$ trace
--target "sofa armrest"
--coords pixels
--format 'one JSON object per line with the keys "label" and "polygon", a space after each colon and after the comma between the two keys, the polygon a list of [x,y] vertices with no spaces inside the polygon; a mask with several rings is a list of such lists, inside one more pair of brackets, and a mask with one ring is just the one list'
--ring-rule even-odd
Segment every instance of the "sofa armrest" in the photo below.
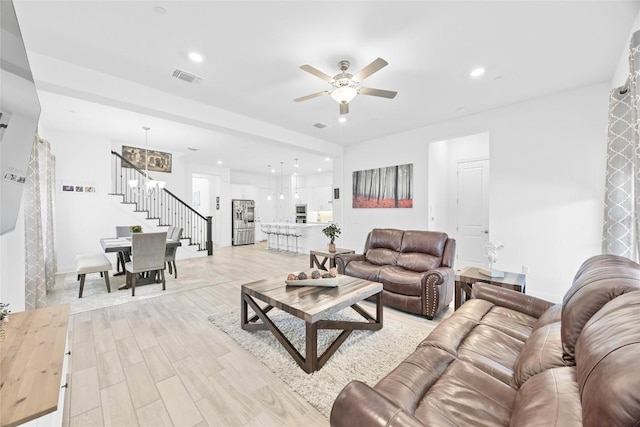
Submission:
{"label": "sofa armrest", "polygon": [[348,263],[355,260],[361,261],[365,260],[365,254],[336,254],[335,257],[335,263],[337,270],[339,274],[344,274],[345,269]]}
{"label": "sofa armrest", "polygon": [[538,318],[549,308],[554,305],[554,303],[544,300],[512,290],[493,285],[478,282],[473,285],[471,297],[475,299],[483,299],[491,302],[499,306],[504,307]]}
{"label": "sofa armrest", "polygon": [[331,427],[358,427],[381,426],[398,427],[402,426],[415,427],[424,427],[423,423],[393,403],[374,389],[359,381],[351,381],[340,393],[335,401],[331,412],[330,423]]}
{"label": "sofa armrest", "polygon": [[454,270],[449,267],[438,267],[424,273],[423,279],[423,283],[427,282],[432,283],[436,285],[440,285],[445,284],[450,282],[453,283],[455,277]]}

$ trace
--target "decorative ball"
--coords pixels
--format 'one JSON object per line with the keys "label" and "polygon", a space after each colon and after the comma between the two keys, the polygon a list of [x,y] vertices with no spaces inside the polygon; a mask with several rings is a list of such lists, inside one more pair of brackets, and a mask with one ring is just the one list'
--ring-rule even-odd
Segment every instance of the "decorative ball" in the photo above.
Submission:
{"label": "decorative ball", "polygon": [[321,278],[321,274],[318,270],[314,270],[311,274],[312,279],[317,279]]}
{"label": "decorative ball", "polygon": [[286,280],[297,280],[297,275],[292,273],[288,275]]}
{"label": "decorative ball", "polygon": [[300,272],[297,277],[299,281],[300,280],[304,280],[308,279],[308,277],[306,273],[304,272]]}
{"label": "decorative ball", "polygon": [[336,268],[334,267],[330,269],[329,272],[330,273],[332,277],[337,277],[338,273]]}
{"label": "decorative ball", "polygon": [[322,276],[322,278],[331,278],[333,277],[328,271],[326,274],[325,272]]}

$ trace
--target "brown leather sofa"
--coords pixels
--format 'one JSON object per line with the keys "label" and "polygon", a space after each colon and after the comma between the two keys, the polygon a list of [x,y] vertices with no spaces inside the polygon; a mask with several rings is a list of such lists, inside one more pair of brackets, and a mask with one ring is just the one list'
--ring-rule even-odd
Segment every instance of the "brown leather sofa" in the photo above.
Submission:
{"label": "brown leather sofa", "polygon": [[451,303],[454,292],[454,278],[453,265],[455,250],[455,240],[440,232],[390,229],[373,229],[367,236],[363,254],[340,254],[335,257],[336,266],[339,273],[368,280],[383,283],[382,304],[413,313],[419,314],[431,319]]}
{"label": "brown leather sofa", "polygon": [[576,275],[572,286],[558,305],[509,290],[485,284],[474,284],[471,299],[438,325],[410,356],[373,387],[354,380],[341,391],[334,404],[330,420],[332,426],[532,426],[640,426],[640,265],[619,256],[601,255],[585,261]]}

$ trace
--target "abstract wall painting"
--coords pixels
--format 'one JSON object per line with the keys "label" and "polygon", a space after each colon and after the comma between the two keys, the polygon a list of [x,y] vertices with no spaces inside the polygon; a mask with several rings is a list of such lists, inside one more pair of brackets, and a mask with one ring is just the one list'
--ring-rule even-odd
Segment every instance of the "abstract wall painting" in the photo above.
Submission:
{"label": "abstract wall painting", "polygon": [[353,197],[352,208],[413,208],[413,202],[412,196],[413,188],[413,164],[405,164],[387,167],[357,171],[353,171]]}

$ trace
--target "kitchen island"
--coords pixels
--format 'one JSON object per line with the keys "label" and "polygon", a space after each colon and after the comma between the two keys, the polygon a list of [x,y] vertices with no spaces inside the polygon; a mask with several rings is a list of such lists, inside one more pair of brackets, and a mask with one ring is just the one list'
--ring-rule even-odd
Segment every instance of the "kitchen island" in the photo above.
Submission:
{"label": "kitchen island", "polygon": [[284,230],[288,228],[294,230],[296,234],[300,236],[297,240],[297,245],[298,253],[303,254],[309,254],[311,250],[328,247],[328,238],[324,236],[321,230],[329,225],[328,223],[304,223],[282,222],[256,222],[256,227],[261,229],[265,236],[267,236],[267,245],[268,249],[295,252],[295,238],[291,236],[288,237],[282,234],[276,234],[275,229],[284,234]]}

